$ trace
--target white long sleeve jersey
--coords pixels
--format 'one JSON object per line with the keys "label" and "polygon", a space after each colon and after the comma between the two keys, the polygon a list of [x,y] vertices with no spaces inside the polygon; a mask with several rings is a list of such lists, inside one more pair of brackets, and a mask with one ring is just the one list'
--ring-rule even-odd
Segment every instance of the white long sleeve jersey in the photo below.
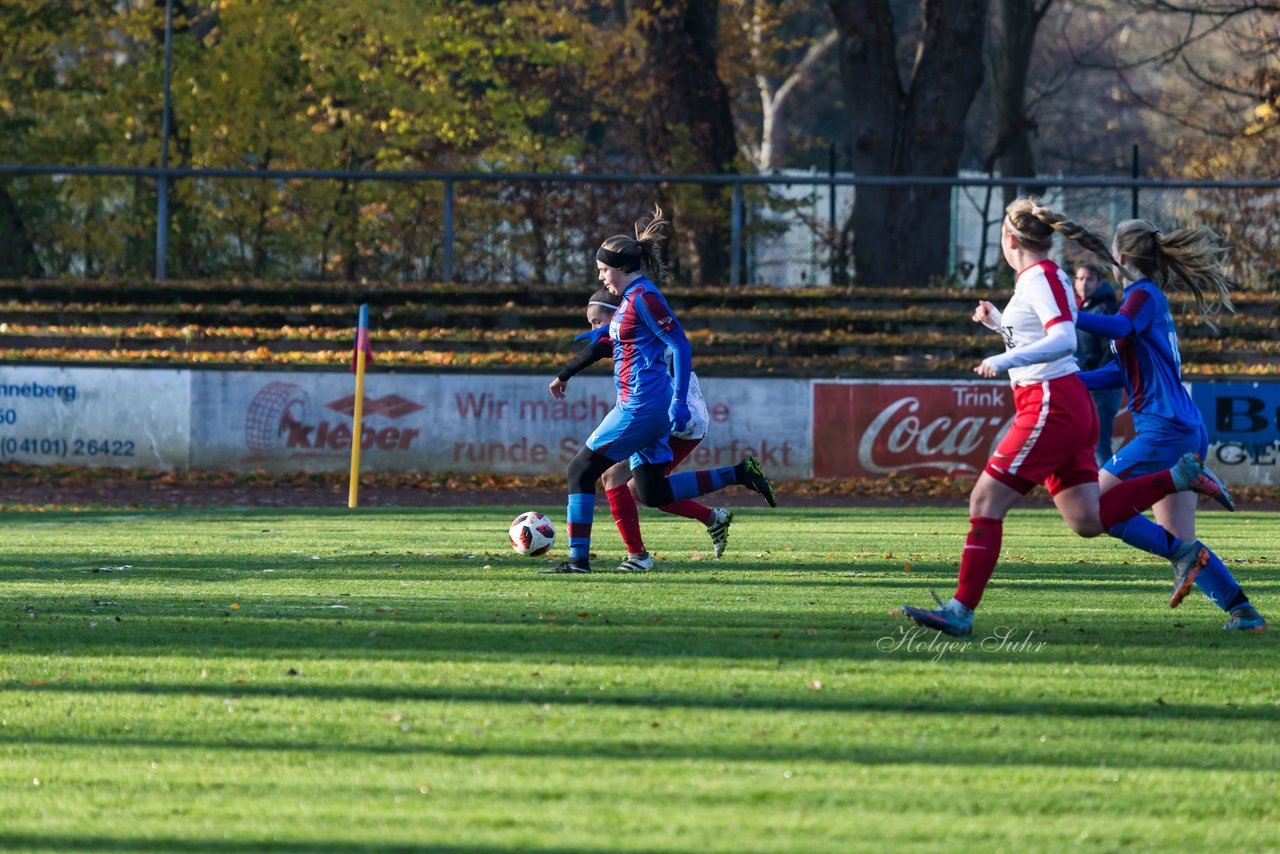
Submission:
{"label": "white long sleeve jersey", "polygon": [[993,311],[983,324],[1000,333],[1006,345],[1006,353],[985,360],[998,370],[1007,370],[1012,384],[1031,385],[1075,373],[1078,369],[1074,356],[1076,341],[1075,327],[1076,307],[1071,285],[1065,274],[1053,261],[1045,260],[1019,271],[1013,296],[1003,311]]}

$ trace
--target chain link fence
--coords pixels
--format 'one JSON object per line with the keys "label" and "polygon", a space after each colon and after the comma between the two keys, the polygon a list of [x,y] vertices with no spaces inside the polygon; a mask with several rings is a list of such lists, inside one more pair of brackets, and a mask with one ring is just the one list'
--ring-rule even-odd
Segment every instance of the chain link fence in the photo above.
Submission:
{"label": "chain link fence", "polygon": [[[169,195],[167,271],[174,278],[386,280],[553,284],[594,281],[594,251],[602,236],[626,230],[651,199],[681,215],[683,199],[698,197],[701,216],[722,218],[734,249],[731,282],[785,287],[842,284],[856,279],[850,218],[859,183],[896,183],[892,180],[797,172],[766,176],[607,176],[223,170],[167,170],[173,181]],[[10,253],[26,253],[29,277],[151,278],[157,242],[157,169],[0,166],[0,226],[9,231]],[[1246,288],[1280,288],[1280,181],[1165,184],[1147,181],[1043,177],[1033,192],[1080,223],[1107,232],[1136,212],[1167,230],[1199,222],[1213,227],[1235,246],[1232,272]],[[1004,275],[998,244],[1005,181],[964,173],[956,179],[915,179],[952,184],[951,282],[966,286],[987,287]],[[710,210],[697,191],[711,183],[721,185]]]}

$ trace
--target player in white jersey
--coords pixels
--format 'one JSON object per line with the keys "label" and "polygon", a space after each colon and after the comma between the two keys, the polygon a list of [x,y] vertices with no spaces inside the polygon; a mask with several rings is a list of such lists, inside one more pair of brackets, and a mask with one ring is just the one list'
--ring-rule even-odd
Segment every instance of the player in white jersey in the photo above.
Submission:
{"label": "player in white jersey", "polygon": [[[1100,238],[1030,198],[1016,199],[1006,210],[1000,241],[1005,260],[1018,274],[1014,295],[1002,313],[986,300],[979,303],[972,318],[1001,334],[1006,346],[1005,353],[984,359],[974,370],[980,377],[993,378],[1008,371],[1016,409],[1014,420],[970,493],[970,529],[962,556],[956,594],[936,610],[903,605],[900,613],[922,626],[957,636],[971,635],[974,612],[993,573],[1001,549],[1003,517],[1037,484],[1044,484],[1069,527],[1081,536],[1094,537],[1140,514],[1167,495],[1180,490],[1215,491],[1222,485],[1190,454],[1172,468],[1129,480],[1100,496],[1095,450],[1098,431],[1097,413],[1090,395],[1078,375],[1074,358],[1076,310],[1069,279],[1048,257],[1055,232],[1060,232],[1101,257],[1110,258],[1110,247]],[[1199,559],[1193,547],[1178,558],[1189,566]]]}

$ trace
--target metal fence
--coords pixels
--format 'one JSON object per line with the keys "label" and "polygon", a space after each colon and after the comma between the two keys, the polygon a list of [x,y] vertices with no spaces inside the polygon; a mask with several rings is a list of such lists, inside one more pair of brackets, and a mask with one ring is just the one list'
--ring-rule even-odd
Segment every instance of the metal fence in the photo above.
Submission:
{"label": "metal fence", "polygon": [[[178,169],[0,164],[0,190],[8,197],[41,275],[52,277],[198,278],[423,280],[482,284],[492,282],[562,283],[594,279],[593,252],[601,236],[626,230],[650,199],[677,197],[712,187],[731,245],[730,284],[820,285],[857,276],[848,259],[848,219],[859,186],[951,186],[952,223],[950,275],[957,284],[987,285],[1001,264],[997,243],[1004,187],[1029,188],[1082,223],[1106,230],[1137,213],[1168,229],[1193,222],[1211,224],[1236,245],[1236,274],[1245,284],[1275,286],[1280,269],[1280,180],[1176,181],[1068,177],[1002,178],[966,173],[953,178],[904,178],[805,173],[765,175],[602,175],[522,173],[345,172],[319,170]],[[158,192],[162,177],[169,188],[167,200]]]}

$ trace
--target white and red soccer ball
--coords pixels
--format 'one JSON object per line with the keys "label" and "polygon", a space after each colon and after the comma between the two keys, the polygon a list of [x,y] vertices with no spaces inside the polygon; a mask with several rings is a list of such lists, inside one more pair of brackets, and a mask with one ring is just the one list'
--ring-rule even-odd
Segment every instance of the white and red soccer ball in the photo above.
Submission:
{"label": "white and red soccer ball", "polygon": [[553,545],[555,540],[555,530],[549,518],[535,510],[518,515],[509,527],[509,535],[512,546],[517,553],[528,556],[539,556],[546,553]]}

